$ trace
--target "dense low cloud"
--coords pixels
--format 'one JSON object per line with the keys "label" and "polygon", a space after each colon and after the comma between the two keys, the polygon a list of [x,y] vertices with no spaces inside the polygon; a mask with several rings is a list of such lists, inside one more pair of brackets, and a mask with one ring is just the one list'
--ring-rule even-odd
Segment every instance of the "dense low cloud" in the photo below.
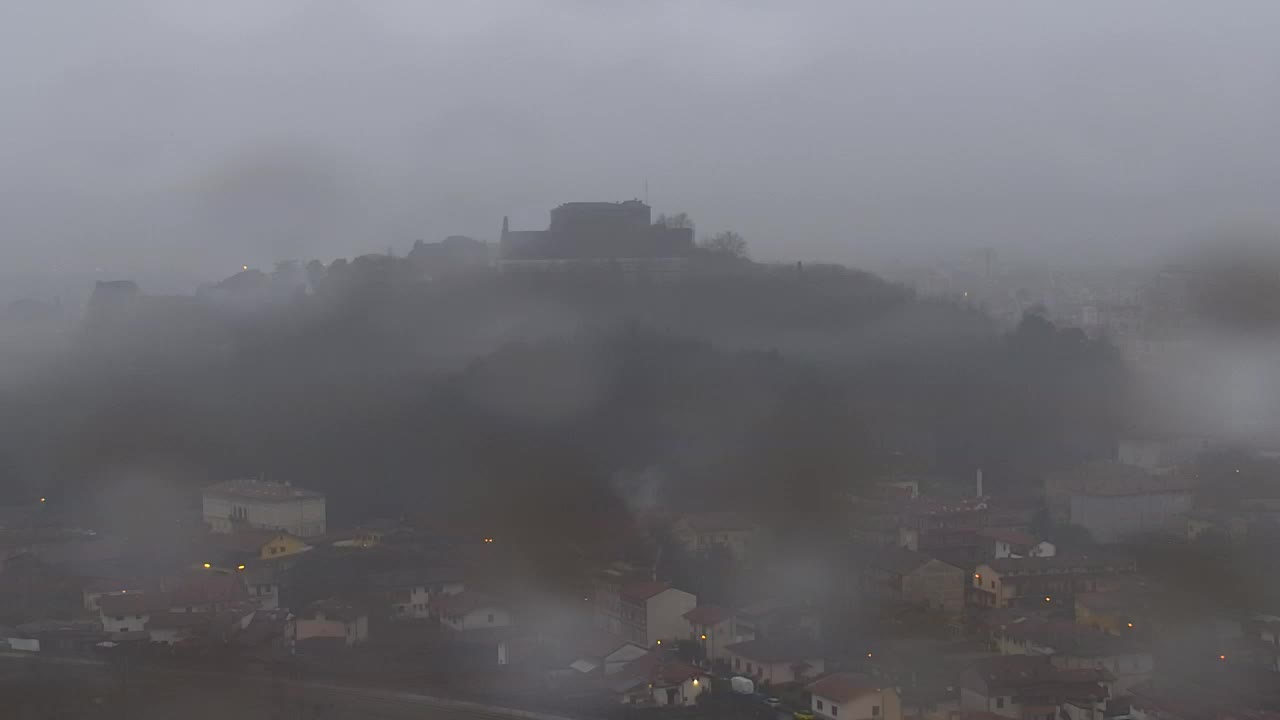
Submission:
{"label": "dense low cloud", "polygon": [[0,11],[0,90],[6,98],[0,136],[0,200],[7,268],[19,273],[159,274],[176,286],[285,258],[346,256],[461,232],[493,240],[505,214],[519,227],[540,227],[550,206],[572,199],[620,199],[647,194],[658,210],[688,210],[703,231],[736,228],[761,258],[822,258],[865,265],[888,253],[988,245],[1061,256],[1132,257],[1237,222],[1280,224],[1272,198],[1277,181],[1274,79],[1280,56],[1270,32],[1278,11],[1269,3],[1237,3],[1229,13],[1195,2],[1073,3],[1050,7],[988,2],[879,4],[494,2],[441,4],[390,0],[276,0],[270,3],[124,0],[107,4],[8,3]]}

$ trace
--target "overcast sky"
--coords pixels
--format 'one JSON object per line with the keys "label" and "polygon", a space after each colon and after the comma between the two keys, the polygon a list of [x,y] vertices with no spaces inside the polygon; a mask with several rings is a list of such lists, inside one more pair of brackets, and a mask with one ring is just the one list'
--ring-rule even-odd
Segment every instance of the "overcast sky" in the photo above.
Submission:
{"label": "overcast sky", "polygon": [[1228,226],[1280,226],[1280,6],[1273,2],[984,2],[677,0],[671,2],[424,0],[0,0],[0,217],[8,271],[180,272],[218,278],[246,263],[268,267],[276,259],[348,256],[457,233],[495,240],[505,213],[516,227],[544,227],[549,207],[569,200],[619,200],[648,194],[656,211],[689,211],[702,233],[733,227],[748,237],[757,257],[858,262],[894,251],[1024,246],[1072,259],[1136,254]]}

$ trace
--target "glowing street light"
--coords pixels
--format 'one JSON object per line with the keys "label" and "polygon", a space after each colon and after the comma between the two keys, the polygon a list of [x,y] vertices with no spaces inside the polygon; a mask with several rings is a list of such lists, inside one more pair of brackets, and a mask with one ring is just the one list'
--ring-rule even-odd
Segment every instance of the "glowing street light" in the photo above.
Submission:
{"label": "glowing street light", "polygon": [[703,634],[700,636],[701,640],[706,641],[707,639],[707,635],[705,634]]}
{"label": "glowing street light", "polygon": [[1044,600],[1046,603],[1051,602],[1051,598],[1050,596],[1046,596],[1045,595]]}
{"label": "glowing street light", "polygon": [[209,569],[211,568],[211,564],[207,562],[202,564],[205,569]]}
{"label": "glowing street light", "polygon": [[39,500],[40,503],[44,503],[46,502],[46,498],[45,497],[41,497]]}
{"label": "glowing street light", "polygon": [[237,567],[238,572],[239,571],[243,571],[247,568],[244,564],[239,564]]}

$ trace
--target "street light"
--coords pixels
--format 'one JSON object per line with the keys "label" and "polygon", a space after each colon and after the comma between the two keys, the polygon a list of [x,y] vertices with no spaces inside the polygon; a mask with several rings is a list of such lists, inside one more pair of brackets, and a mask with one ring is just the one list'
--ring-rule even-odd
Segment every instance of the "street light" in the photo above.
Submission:
{"label": "street light", "polygon": [[211,564],[207,562],[202,564],[205,569],[209,569],[211,568]]}

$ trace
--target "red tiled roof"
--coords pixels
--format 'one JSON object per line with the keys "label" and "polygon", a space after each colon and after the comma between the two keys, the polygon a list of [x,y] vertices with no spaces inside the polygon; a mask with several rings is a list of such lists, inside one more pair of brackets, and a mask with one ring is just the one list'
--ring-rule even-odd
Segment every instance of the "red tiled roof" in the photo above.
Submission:
{"label": "red tiled roof", "polygon": [[461,593],[440,595],[431,602],[431,608],[443,616],[460,616],[484,608],[499,608],[503,606],[501,602],[491,596],[475,591],[465,591]]}
{"label": "red tiled roof", "polygon": [[880,691],[881,687],[874,679],[862,674],[846,672],[829,675],[810,684],[805,688],[810,694],[836,701],[847,702],[866,694]]}
{"label": "red tiled roof", "polygon": [[104,615],[112,616],[146,614],[169,608],[166,596],[161,593],[126,593],[117,595],[104,596],[98,599],[98,605]]}
{"label": "red tiled roof", "polygon": [[731,611],[724,607],[713,605],[700,605],[685,613],[683,617],[689,622],[696,625],[713,626],[722,622],[731,616]]}
{"label": "red tiled roof", "polygon": [[650,598],[670,588],[671,587],[669,583],[658,581],[643,581],[628,583],[622,586],[619,593],[623,598],[633,602],[645,602]]}
{"label": "red tiled roof", "polygon": [[633,687],[643,681],[659,687],[678,685],[692,678],[706,676],[706,671],[679,660],[669,651],[658,649],[649,652],[624,665],[618,673],[621,684]]}

